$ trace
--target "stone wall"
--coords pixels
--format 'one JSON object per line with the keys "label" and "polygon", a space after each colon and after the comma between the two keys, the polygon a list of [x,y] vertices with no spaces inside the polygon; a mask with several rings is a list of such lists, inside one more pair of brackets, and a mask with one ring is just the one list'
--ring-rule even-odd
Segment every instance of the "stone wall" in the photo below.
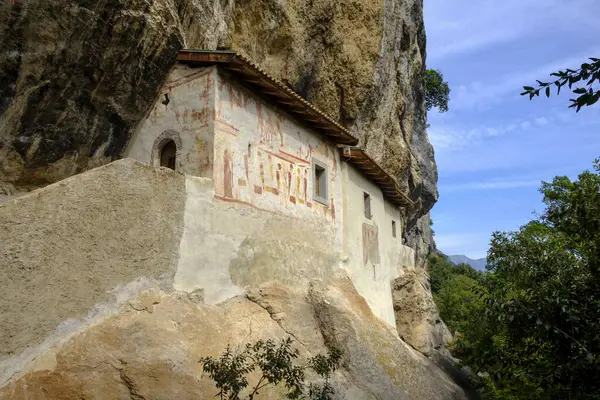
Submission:
{"label": "stone wall", "polygon": [[339,258],[334,236],[317,221],[306,220],[216,199],[212,179],[186,175],[163,168],[156,169],[130,159],[124,159],[65,180],[0,204],[0,225],[7,228],[0,231],[0,279],[3,289],[0,299],[8,311],[0,314],[1,343],[0,382],[3,382],[52,345],[97,320],[118,310],[119,305],[141,290],[154,287],[191,293],[209,304],[215,304],[244,293],[245,289],[270,281],[307,287],[311,279],[326,280],[338,268]]}
{"label": "stone wall", "polygon": [[246,287],[254,287],[263,282],[274,281],[290,284],[307,285],[310,279],[317,278],[326,280],[337,267],[339,257],[334,235],[317,220],[299,218],[263,210],[243,204],[216,199],[212,180],[187,175],[185,184],[187,194],[183,233],[180,245],[180,255],[177,272],[174,279],[174,289],[190,292],[201,289],[206,303],[215,304],[242,293]]}
{"label": "stone wall", "polygon": [[10,375],[38,352],[52,344],[58,338],[83,326],[98,316],[114,311],[113,304],[142,289],[165,282],[170,285],[176,272],[179,255],[179,243],[184,226],[185,180],[183,175],[167,170],[160,170],[129,160],[123,160],[68,179],[12,200],[0,204],[0,281],[2,285],[0,300],[3,310],[0,314],[0,382],[4,382]]}
{"label": "stone wall", "polygon": [[[403,218],[400,210],[384,198],[381,190],[364,176],[351,164],[342,161],[341,168],[343,178],[344,196],[342,212],[344,224],[343,241],[343,266],[347,271],[358,291],[366,300],[375,314],[392,326],[396,325],[395,317],[392,305],[392,293],[391,282],[402,273],[405,268],[414,267],[414,251],[403,245],[401,227]],[[371,217],[365,217],[364,192],[370,195]],[[392,232],[392,220],[396,223],[396,238]]]}

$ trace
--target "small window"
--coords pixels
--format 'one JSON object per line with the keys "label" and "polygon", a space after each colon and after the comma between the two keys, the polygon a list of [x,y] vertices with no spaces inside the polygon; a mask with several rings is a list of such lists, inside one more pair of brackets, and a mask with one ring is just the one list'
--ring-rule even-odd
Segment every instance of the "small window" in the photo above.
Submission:
{"label": "small window", "polygon": [[325,165],[318,161],[313,160],[313,172],[314,200],[327,205],[328,203],[328,184],[327,169]]}
{"label": "small window", "polygon": [[369,194],[365,192],[364,193],[363,197],[364,203],[364,214],[367,219],[371,219],[372,218],[371,209],[371,198]]}
{"label": "small window", "polygon": [[164,145],[161,151],[160,158],[160,166],[165,167],[175,170],[176,168],[176,157],[177,147],[174,141],[170,140],[169,142]]}
{"label": "small window", "polygon": [[396,230],[396,221],[393,221],[392,219],[392,235],[395,239],[397,237]]}

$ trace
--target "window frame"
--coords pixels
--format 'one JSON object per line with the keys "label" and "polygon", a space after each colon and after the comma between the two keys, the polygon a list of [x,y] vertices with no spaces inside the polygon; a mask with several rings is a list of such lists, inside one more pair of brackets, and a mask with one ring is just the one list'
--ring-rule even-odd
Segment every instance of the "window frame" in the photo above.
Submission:
{"label": "window frame", "polygon": [[[323,162],[313,157],[311,164],[312,182],[312,196],[313,200],[324,205],[329,206],[329,171],[327,165]],[[317,195],[317,185],[319,185],[319,181],[317,175],[317,168],[319,168],[323,171],[324,177],[324,187],[325,191],[324,196],[320,195]]]}
{"label": "window frame", "polygon": [[369,220],[372,220],[373,216],[372,209],[372,204],[371,199],[372,199],[371,195],[367,192],[363,190],[363,213],[365,218]]}

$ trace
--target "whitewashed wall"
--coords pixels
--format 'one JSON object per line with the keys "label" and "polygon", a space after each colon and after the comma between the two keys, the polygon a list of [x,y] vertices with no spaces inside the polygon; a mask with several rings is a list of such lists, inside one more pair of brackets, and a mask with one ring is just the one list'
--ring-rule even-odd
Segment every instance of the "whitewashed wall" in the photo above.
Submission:
{"label": "whitewashed wall", "polygon": [[[391,325],[395,327],[395,317],[392,305],[391,282],[399,273],[401,269],[410,257],[405,256],[412,251],[402,244],[401,217],[400,210],[384,198],[381,190],[373,183],[367,179],[351,164],[342,163],[342,171],[345,202],[343,212],[343,218],[346,223],[344,227],[343,254],[345,255],[343,266],[348,272],[360,294],[366,299],[374,313]],[[366,218],[364,210],[364,192],[369,194],[371,198],[371,218]],[[396,221],[396,238],[392,233],[392,221]]]}
{"label": "whitewashed wall", "polygon": [[[180,132],[178,169],[186,173],[186,206],[178,269],[174,280],[176,289],[188,291],[202,289],[207,302],[218,302],[241,293],[245,286],[255,286],[270,280],[299,283],[318,277],[325,279],[338,267],[347,270],[360,294],[366,299],[374,313],[391,326],[395,326],[390,282],[402,272],[402,268],[413,266],[414,255],[411,249],[401,244],[401,212],[384,198],[381,190],[350,164],[342,162],[336,146],[243,87],[216,68],[192,69],[178,65],[171,74],[156,103],[128,146],[126,155],[147,163],[153,163],[152,153],[165,132]],[[328,175],[328,192],[326,204],[314,200],[312,162],[314,158],[326,166]],[[364,217],[363,192],[371,195],[372,220]],[[396,237],[392,237],[392,220],[396,221]],[[168,104],[163,104],[166,93],[169,98]],[[205,181],[194,176],[213,178]]]}
{"label": "whitewashed wall", "polygon": [[148,164],[156,166],[160,164],[158,155],[161,139],[170,139],[174,136],[179,140],[177,158],[177,170],[197,176],[212,177],[215,100],[215,81],[217,74],[216,67],[200,68],[190,68],[184,65],[177,64],[171,72],[156,101],[145,120],[140,123],[131,139],[124,153],[124,157],[133,158]]}

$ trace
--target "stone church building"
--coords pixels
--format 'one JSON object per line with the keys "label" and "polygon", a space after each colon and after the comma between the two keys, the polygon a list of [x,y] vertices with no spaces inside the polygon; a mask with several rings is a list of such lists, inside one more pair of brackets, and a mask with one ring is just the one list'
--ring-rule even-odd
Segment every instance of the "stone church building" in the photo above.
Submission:
{"label": "stone church building", "polygon": [[[141,122],[126,149],[124,157],[186,173],[186,189],[190,195],[185,206],[186,223],[184,228],[175,286],[186,291],[202,290],[206,302],[218,302],[237,294],[243,285],[273,279],[300,280],[323,276],[337,268],[346,270],[358,291],[368,301],[373,313],[395,328],[390,281],[402,274],[402,269],[414,265],[414,252],[402,243],[402,219],[406,208],[412,205],[411,200],[400,191],[394,179],[357,146],[358,140],[344,127],[242,56],[230,51],[184,50],[178,56],[178,60],[145,120]],[[205,213],[208,206],[213,214]]]}

